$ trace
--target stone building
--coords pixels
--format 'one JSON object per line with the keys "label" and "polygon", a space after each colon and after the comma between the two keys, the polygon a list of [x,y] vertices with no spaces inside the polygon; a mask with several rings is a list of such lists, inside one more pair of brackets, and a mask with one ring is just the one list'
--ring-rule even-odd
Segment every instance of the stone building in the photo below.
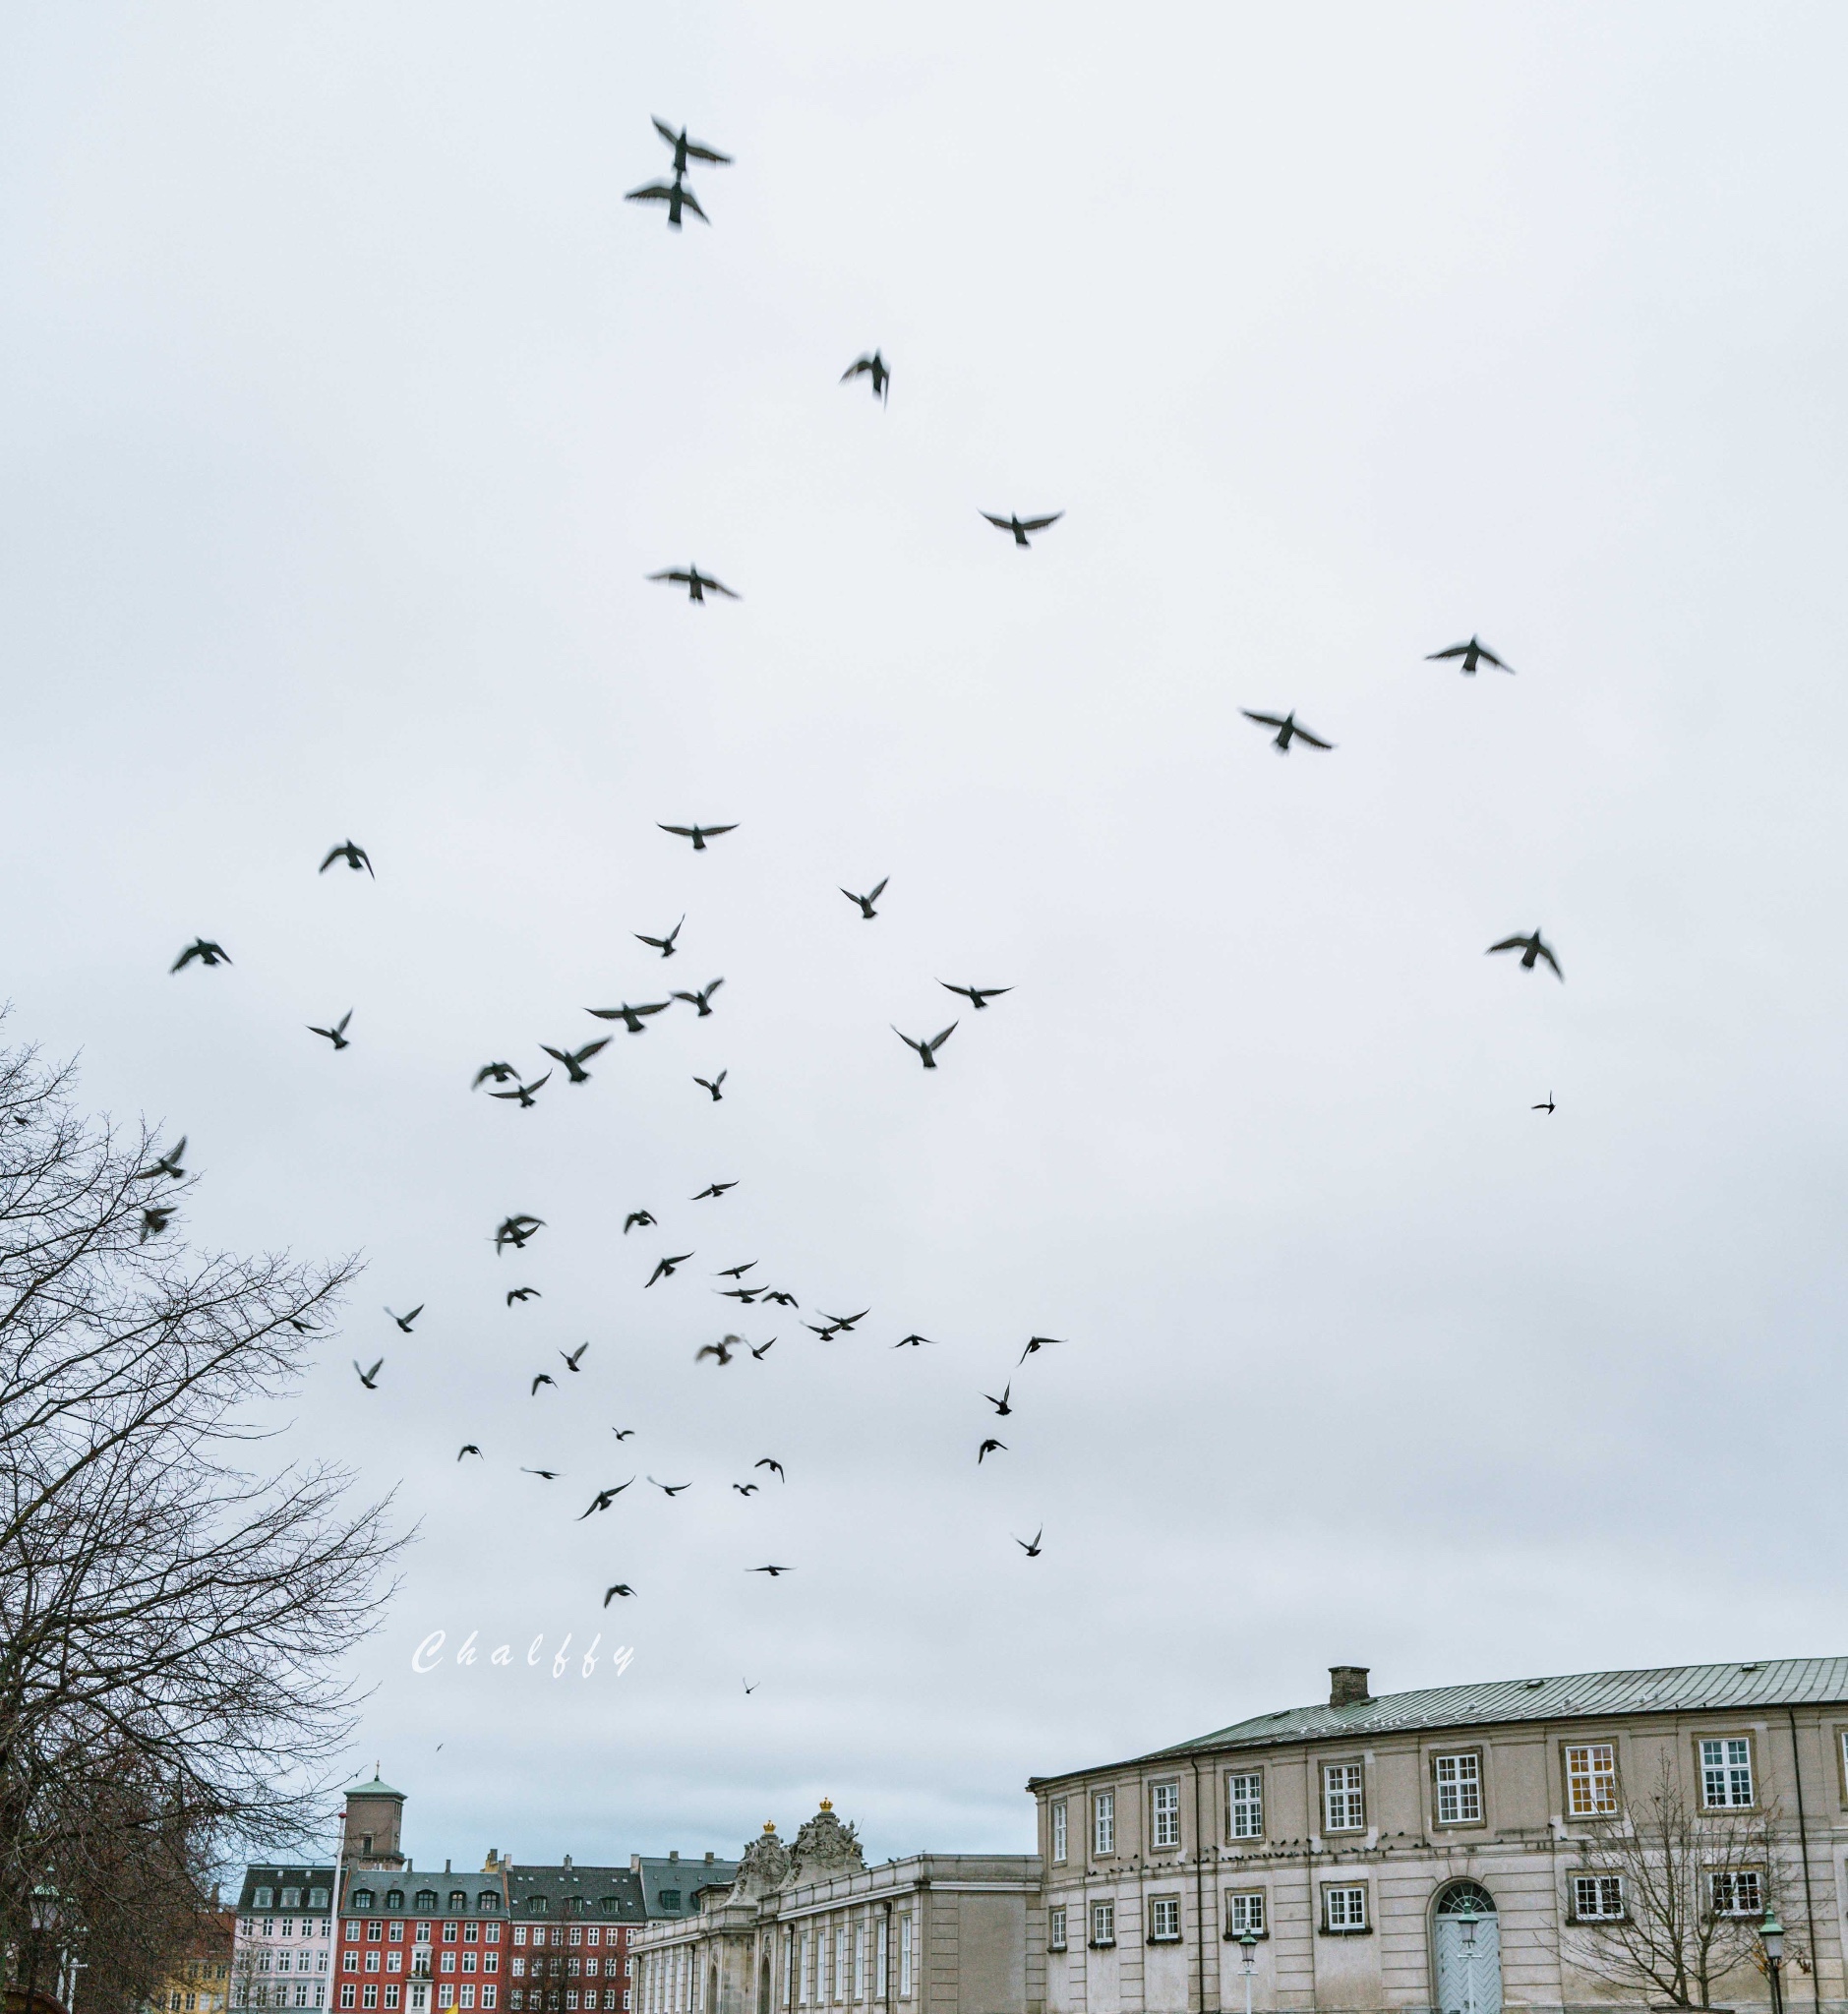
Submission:
{"label": "stone building", "polygon": [[770,1824],[745,1850],[733,1885],[705,1892],[696,1920],[652,1922],[629,1936],[634,2014],[1041,2014],[1043,1998],[1040,1860],[1035,1856],[923,1855],[866,1868],[854,1831],[825,1802],[786,1847]]}
{"label": "stone building", "polygon": [[333,1866],[292,1866],[273,1861],[247,1867],[237,1905],[227,1991],[232,2014],[248,2009],[284,2008],[315,2010],[327,2007],[332,1945],[332,1901],[336,1874]]}
{"label": "stone building", "polygon": [[1626,1969],[1625,1951],[1650,1928],[1664,1859],[1648,1847],[1659,1812],[1680,1812],[1692,1930],[1713,1938],[1712,2003],[1765,2002],[1769,1987],[1758,1929],[1771,1905],[1789,1931],[1782,1989],[1789,2014],[1844,2014],[1843,1934],[1848,1916],[1848,1659],[1818,1659],[1535,1678],[1372,1697],[1364,1668],[1335,1667],[1328,1703],[1260,1716],[1125,1761],[1032,1779],[1046,1882],[1038,1905],[1045,1947],[1045,2014],[1179,2014],[1251,2005],[1267,2010],[1440,2010],[1440,2014],[1658,2006],[1674,1992]]}

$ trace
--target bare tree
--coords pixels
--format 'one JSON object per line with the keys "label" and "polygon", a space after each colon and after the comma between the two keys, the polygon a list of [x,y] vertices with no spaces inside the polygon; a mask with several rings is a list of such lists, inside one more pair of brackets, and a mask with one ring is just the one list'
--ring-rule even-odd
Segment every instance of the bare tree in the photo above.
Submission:
{"label": "bare tree", "polygon": [[1581,1846],[1575,1875],[1618,1880],[1622,1914],[1614,1919],[1580,1922],[1571,1961],[1598,1979],[1681,2007],[1709,2007],[1714,1985],[1742,1963],[1756,1963],[1758,1922],[1778,1894],[1774,1808],[1755,1812],[1694,1809],[1671,1762],[1664,1757],[1654,1787],[1640,1805],[1633,1803],[1621,1824]]}
{"label": "bare tree", "polygon": [[379,1506],[349,1507],[349,1477],[326,1463],[263,1470],[251,1452],[266,1433],[250,1416],[291,1390],[353,1267],[194,1252],[174,1227],[192,1185],[177,1151],[162,1155],[145,1126],[126,1138],[75,1108],[70,1076],[27,1049],[0,1050],[0,1956],[20,1984],[47,1985],[45,1939],[82,1935],[93,2005],[131,2006],[154,1986],[209,1892],[209,1867],[240,1843],[260,1837],[270,1850],[307,1835],[319,1816],[319,1776],[351,1723],[343,1655],[377,1620],[392,1546]]}

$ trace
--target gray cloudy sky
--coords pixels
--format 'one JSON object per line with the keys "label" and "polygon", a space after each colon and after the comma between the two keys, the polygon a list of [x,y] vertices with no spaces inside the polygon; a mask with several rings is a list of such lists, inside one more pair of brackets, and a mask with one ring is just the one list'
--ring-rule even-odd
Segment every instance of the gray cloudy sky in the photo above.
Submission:
{"label": "gray cloudy sky", "polygon": [[[0,566],[5,975],[16,1035],[82,1055],[89,1099],[191,1134],[202,1241],[367,1255],[370,1269],[301,1396],[291,1447],[340,1452],[423,1533],[361,1676],[376,1688],[352,1758],[410,1792],[410,1849],[424,1857],[723,1849],[832,1795],[878,1854],[1030,1844],[1022,1780],[1318,1696],[1330,1661],[1370,1663],[1377,1687],[1841,1648],[1844,994],[1843,17],[1824,5],[1266,6],[1011,4],[27,5],[0,21]],[[633,940],[687,916],[674,981],[727,980],[707,1021],[680,1007],[526,1113],[467,1092],[476,1064],[594,1036],[583,1007],[657,995],[664,970]],[[745,1311],[763,1363],[693,1364],[728,1320],[709,1274],[750,1258],[813,1308],[873,1310],[861,1334],[823,1345],[783,1311]],[[677,235],[621,194],[664,169],[655,111],[738,155],[692,178],[713,221]],[[928,1078],[896,1040],[953,1018],[938,978],[1018,988],[959,1029]],[[520,1645],[513,1668],[409,1670],[433,1629]],[[557,1681],[524,1648],[602,1631],[633,1665]],[[1277,758],[1238,708],[1296,708],[1340,748]],[[695,609],[642,576],[693,557],[745,599]],[[1422,657],[1476,628],[1520,670],[1470,681]],[[983,524],[980,509],[1069,513],[1029,555]],[[1540,923],[1568,984],[1482,950]],[[837,375],[875,343],[897,372],[888,411]],[[672,1504],[642,1484],[582,1524],[590,1492],[636,1472],[695,1485]],[[487,1234],[512,1209],[548,1220],[524,1257],[496,1259]],[[378,883],[314,867],[348,833],[373,851]],[[741,828],[700,857],[654,828],[698,818]],[[765,1453],[790,1472],[747,1503],[727,1488]],[[167,977],[200,931],[237,963]],[[973,1462],[1007,1377],[1006,1455]],[[691,1269],[644,1294],[654,1254],[694,1249]],[[871,926],[835,892],[892,879]],[[344,1055],[303,1030],[354,1008]],[[408,1341],[379,1311],[427,1302]],[[1011,1368],[1036,1330],[1070,1345]]]}

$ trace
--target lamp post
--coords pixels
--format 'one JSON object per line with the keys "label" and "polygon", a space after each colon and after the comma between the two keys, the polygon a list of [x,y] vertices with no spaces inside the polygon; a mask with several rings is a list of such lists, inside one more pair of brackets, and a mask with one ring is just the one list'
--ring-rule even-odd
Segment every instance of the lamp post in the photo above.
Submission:
{"label": "lamp post", "polygon": [[1770,1985],[1772,2014],[1782,2014],[1781,1969],[1785,1932],[1771,1906],[1767,1904],[1759,1931]]}
{"label": "lamp post", "polygon": [[1475,2014],[1474,1997],[1473,1961],[1476,1936],[1480,1918],[1470,1898],[1466,1894],[1463,1905],[1455,1917],[1461,1937],[1464,1980],[1464,2014]]}
{"label": "lamp post", "polygon": [[1241,1949],[1241,1962],[1244,1981],[1245,2014],[1252,2014],[1253,1983],[1256,1965],[1257,1936],[1248,1928],[1238,1939]]}

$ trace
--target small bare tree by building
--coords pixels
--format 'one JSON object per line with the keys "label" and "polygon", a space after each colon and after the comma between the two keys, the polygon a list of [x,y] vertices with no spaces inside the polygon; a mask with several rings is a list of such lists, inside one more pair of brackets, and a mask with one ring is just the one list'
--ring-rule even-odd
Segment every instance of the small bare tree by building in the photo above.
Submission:
{"label": "small bare tree by building", "polygon": [[327,1464],[262,1466],[252,1415],[293,1387],[351,1269],[194,1251],[179,1228],[191,1185],[178,1151],[163,1154],[144,1127],[125,1136],[76,1109],[69,1073],[18,1048],[0,1051],[0,1970],[23,1986],[48,1988],[75,1941],[84,1965],[83,2004],[112,2014],[138,2006],[157,1984],[209,1903],[212,1865],[253,1838],[273,1850],[309,1834],[321,1816],[320,1775],[349,1725],[342,1658],[376,1619],[391,1548],[378,1507],[350,1507],[348,1477]]}
{"label": "small bare tree by building", "polygon": [[1578,1969],[1611,1984],[1677,2007],[1708,2008],[1715,1987],[1740,1965],[1757,1964],[1757,1931],[1766,1907],[1779,1900],[1774,1808],[1746,1811],[1696,1809],[1669,1760],[1664,1758],[1653,1787],[1606,1832],[1583,1844],[1569,1874],[1569,1959]]}

